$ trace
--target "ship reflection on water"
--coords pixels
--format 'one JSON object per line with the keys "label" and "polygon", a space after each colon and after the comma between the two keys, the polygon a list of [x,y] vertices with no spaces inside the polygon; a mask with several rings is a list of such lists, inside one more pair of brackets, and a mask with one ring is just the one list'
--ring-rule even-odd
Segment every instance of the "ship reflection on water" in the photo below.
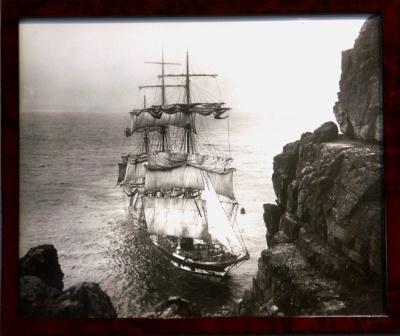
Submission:
{"label": "ship reflection on water", "polygon": [[202,314],[213,314],[218,308],[230,302],[232,295],[231,277],[227,276],[220,282],[208,280],[175,268],[163,255],[158,248],[151,243],[149,234],[146,229],[138,225],[131,218],[121,222],[120,232],[117,236],[121,240],[115,240],[112,245],[112,258],[114,265],[111,266],[116,274],[120,289],[114,292],[113,302],[117,303],[117,307],[120,317],[139,317],[152,310],[155,305],[170,296],[180,296],[194,303],[202,310]]}

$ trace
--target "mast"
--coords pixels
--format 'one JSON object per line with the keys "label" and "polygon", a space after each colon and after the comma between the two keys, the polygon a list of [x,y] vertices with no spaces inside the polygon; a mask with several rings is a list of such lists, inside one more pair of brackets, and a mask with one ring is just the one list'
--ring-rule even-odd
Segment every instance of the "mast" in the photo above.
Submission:
{"label": "mast", "polygon": [[164,126],[162,126],[160,130],[162,144],[161,142],[162,149],[162,152],[164,152],[166,147],[166,127]]}
{"label": "mast", "polygon": [[182,87],[182,85],[165,85],[165,65],[180,65],[180,63],[169,62],[165,62],[164,59],[164,52],[162,49],[162,57],[161,62],[145,62],[143,63],[150,64],[157,64],[161,65],[161,75],[158,76],[161,77],[161,85],[153,85],[139,86],[139,89],[148,88],[161,88],[161,104],[162,106],[166,105],[166,93],[165,88],[170,87]]}
{"label": "mast", "polygon": [[[189,59],[188,52],[186,52],[186,82],[185,86],[186,94],[186,104],[189,105],[190,103],[190,86],[189,67]],[[187,146],[186,151],[188,155],[190,152],[190,146],[192,142],[191,135],[191,125],[190,121],[191,117],[190,115],[187,116],[188,120],[186,132],[186,142]]]}
{"label": "mast", "polygon": [[[159,77],[165,78],[163,77],[185,77],[185,83],[184,87],[186,92],[186,101],[187,109],[189,112],[191,102],[190,79],[190,77],[194,76],[201,77],[199,76],[206,77],[211,77],[216,78],[218,74],[200,74],[190,73],[189,68],[189,54],[190,53],[186,52],[186,73],[182,74],[163,74]],[[185,134],[185,140],[186,146],[185,150],[187,154],[195,152],[192,136],[192,126],[194,121],[193,116],[189,113],[187,113],[187,122]]]}
{"label": "mast", "polygon": [[[161,65],[161,85],[153,85],[139,86],[139,89],[154,88],[161,88],[161,105],[163,106],[167,104],[166,97],[166,87],[182,87],[182,85],[165,85],[165,65],[180,65],[180,63],[166,62],[164,60],[164,50],[162,50],[162,55],[161,62],[144,62],[150,64],[157,64]],[[166,147],[167,138],[166,137],[166,128],[164,125],[160,130],[162,151],[165,151]],[[148,132],[146,129],[144,138],[145,144],[145,150],[147,154],[149,151],[149,147]],[[144,109],[146,109],[146,96],[144,96]]]}
{"label": "mast", "polygon": [[186,92],[186,104],[190,104],[190,85],[189,64],[189,60],[188,51],[186,54],[186,86],[185,84]]}
{"label": "mast", "polygon": [[[161,89],[160,103],[149,106],[144,102],[144,107],[141,109],[135,109],[131,112],[131,128],[126,130],[126,135],[130,137],[136,130],[145,129],[149,133],[153,131],[158,131],[160,135],[158,138],[158,150],[161,149],[164,153],[168,148],[168,133],[170,125],[176,126],[184,128],[182,139],[183,152],[188,154],[197,152],[194,139],[196,114],[207,116],[214,114],[215,119],[223,119],[222,114],[226,112],[229,108],[223,106],[225,103],[221,103],[192,102],[191,93],[191,77],[196,76],[206,76],[216,78],[217,74],[199,73],[190,73],[189,54],[187,51],[186,56],[186,65],[184,73],[176,74],[167,74],[164,68],[168,65],[178,65],[179,63],[166,62],[162,53],[161,62],[144,62],[147,63],[161,65],[161,74],[157,76],[161,79],[159,85],[149,85],[139,86],[139,89],[145,89],[152,88]],[[185,89],[184,102],[182,103],[167,102],[167,87],[181,87]],[[182,77],[184,81],[183,83],[171,85],[167,84],[166,77]]]}
{"label": "mast", "polygon": [[[144,140],[143,138],[144,144],[144,149],[146,154],[149,154],[149,143],[148,132],[145,128],[144,133]],[[146,106],[146,95],[144,95],[143,107],[145,110]]]}
{"label": "mast", "polygon": [[164,50],[162,50],[162,60],[161,64],[162,72],[162,82],[161,86],[162,96],[162,105],[163,107],[166,103],[165,94],[165,88],[164,71],[165,67],[164,60]]}

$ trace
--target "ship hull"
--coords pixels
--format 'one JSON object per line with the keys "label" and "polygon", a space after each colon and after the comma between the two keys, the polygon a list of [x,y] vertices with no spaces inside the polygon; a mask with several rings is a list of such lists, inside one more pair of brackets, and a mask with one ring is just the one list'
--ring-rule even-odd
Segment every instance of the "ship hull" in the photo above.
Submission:
{"label": "ship hull", "polygon": [[223,262],[201,262],[192,260],[185,257],[176,253],[169,251],[158,243],[155,239],[151,239],[151,241],[162,253],[171,263],[175,267],[181,270],[196,276],[209,279],[215,281],[219,281],[225,277],[232,268],[240,262],[248,259],[247,255],[241,258],[238,258],[234,260]]}

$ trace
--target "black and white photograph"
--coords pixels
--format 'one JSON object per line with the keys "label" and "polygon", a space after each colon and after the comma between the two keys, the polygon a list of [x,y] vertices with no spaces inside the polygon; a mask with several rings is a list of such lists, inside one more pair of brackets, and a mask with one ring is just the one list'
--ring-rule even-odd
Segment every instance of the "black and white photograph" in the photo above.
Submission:
{"label": "black and white photograph", "polygon": [[385,247],[381,27],[379,15],[280,16],[221,18],[51,19],[24,19],[19,22],[19,266],[19,317],[32,319],[135,318],[159,319],[216,317],[367,316],[385,315]]}

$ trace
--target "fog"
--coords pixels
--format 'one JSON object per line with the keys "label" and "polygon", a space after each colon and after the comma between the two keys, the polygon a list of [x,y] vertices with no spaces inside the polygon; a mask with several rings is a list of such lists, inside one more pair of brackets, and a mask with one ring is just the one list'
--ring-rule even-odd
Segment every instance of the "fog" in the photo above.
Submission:
{"label": "fog", "polygon": [[143,101],[137,87],[156,83],[159,66],[143,63],[147,61],[160,61],[164,49],[165,61],[180,62],[181,66],[167,68],[166,73],[183,72],[186,50],[190,55],[191,71],[218,73],[218,90],[215,94],[222,97],[238,116],[248,115],[272,121],[276,119],[293,121],[299,119],[306,125],[334,119],[332,109],[337,98],[341,68],[341,52],[352,47],[361,27],[365,20],[366,16],[348,17],[281,18],[234,19],[158,20],[68,20],[50,21],[28,20],[20,23],[20,104],[22,112],[95,112],[124,114]]}

